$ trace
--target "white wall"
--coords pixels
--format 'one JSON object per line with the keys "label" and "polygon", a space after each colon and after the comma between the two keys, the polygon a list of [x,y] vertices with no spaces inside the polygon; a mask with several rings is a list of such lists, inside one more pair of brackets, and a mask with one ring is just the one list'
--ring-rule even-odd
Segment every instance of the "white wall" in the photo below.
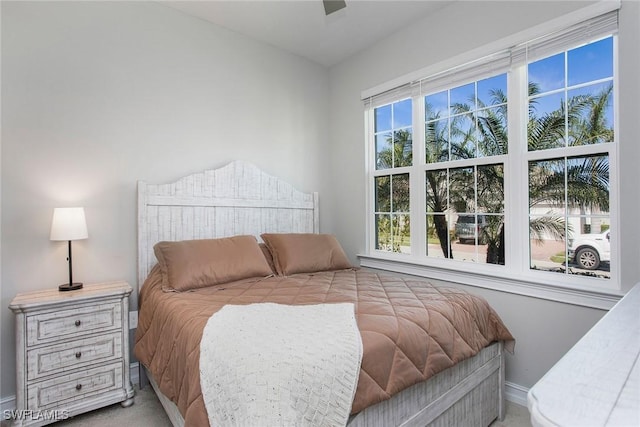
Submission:
{"label": "white wall", "polygon": [[[364,109],[360,97],[362,91],[473,50],[587,5],[581,2],[503,2],[462,1],[455,3],[379,42],[365,51],[330,69],[330,95],[331,155],[333,186],[342,190],[330,193],[330,227],[338,236],[348,254],[365,253],[365,196],[367,189],[365,176]],[[507,359],[507,381],[529,388],[603,315],[603,311],[473,287],[472,291],[485,296],[496,309],[517,338],[516,355]],[[622,287],[627,289],[640,279],[639,247],[640,225],[636,215],[640,210],[636,176],[640,149],[637,137],[640,133],[637,102],[640,97],[638,47],[640,43],[640,3],[624,1],[620,14],[620,116],[621,223]]]}
{"label": "white wall", "polygon": [[[7,307],[15,293],[54,286],[67,280],[65,244],[48,241],[52,208],[80,204],[86,208],[90,239],[74,243],[74,277],[85,282],[124,278],[136,285],[135,182],[140,179],[165,183],[185,174],[218,166],[238,157],[250,161],[306,191],[320,191],[321,230],[336,233],[354,261],[356,254],[364,251],[365,180],[364,173],[364,130],[361,91],[475,48],[580,7],[582,3],[468,2],[460,1],[390,37],[330,70],[154,3],[0,2],[2,13],[2,197],[0,327],[0,398],[15,393],[13,317]],[[529,387],[603,315],[602,311],[505,293],[473,288],[492,302],[518,339],[515,356],[508,359],[507,381]],[[625,1],[621,13],[621,46],[620,95],[622,195],[622,276],[624,287],[640,280],[640,223],[637,219],[640,206],[635,174],[640,152],[635,135],[640,135],[636,99],[640,99],[639,58],[636,47],[640,45],[640,4]]]}
{"label": "white wall", "polygon": [[48,241],[53,207],[85,205],[90,239],[74,243],[74,279],[86,282],[123,279],[136,286],[136,181],[167,182],[183,175],[222,165],[236,158],[251,161],[271,174],[284,178],[303,191],[320,191],[321,197],[327,192],[325,146],[328,135],[328,71],[324,67],[152,2],[2,2],[2,266],[0,315],[1,323],[1,398],[15,394],[14,320],[8,305],[17,292],[54,287],[68,280],[65,243]]}

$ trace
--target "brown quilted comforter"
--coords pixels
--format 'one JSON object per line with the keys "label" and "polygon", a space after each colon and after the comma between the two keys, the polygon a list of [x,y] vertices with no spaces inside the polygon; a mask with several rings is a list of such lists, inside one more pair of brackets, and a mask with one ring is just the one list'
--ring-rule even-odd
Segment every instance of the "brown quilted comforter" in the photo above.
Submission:
{"label": "brown quilted comforter", "polygon": [[484,299],[454,288],[435,287],[427,282],[357,270],[332,271],[262,279],[249,279],[183,293],[163,292],[159,270],[155,266],[143,287],[140,297],[139,321],[136,334],[135,355],[150,371],[163,393],[176,403],[188,426],[208,426],[208,421],[201,393],[199,373],[199,346],[203,329],[210,316],[226,304],[238,305],[265,302],[297,305],[348,302],[354,303],[357,323],[361,333],[364,353],[352,413],[389,398],[400,391],[474,355],[493,341],[505,340],[509,351],[513,349],[513,338],[498,316]]}

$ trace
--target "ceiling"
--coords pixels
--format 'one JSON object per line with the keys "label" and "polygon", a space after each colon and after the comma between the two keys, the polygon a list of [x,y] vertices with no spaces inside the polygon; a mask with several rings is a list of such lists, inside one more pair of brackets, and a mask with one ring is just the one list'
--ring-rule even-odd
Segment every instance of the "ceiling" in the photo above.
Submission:
{"label": "ceiling", "polygon": [[423,0],[418,1],[388,0],[346,0],[347,7],[325,17],[322,0],[290,0],[286,1],[264,0],[247,1],[243,0],[211,1],[162,1],[162,4],[236,32],[264,42],[329,67],[338,63],[417,20],[446,6],[451,0],[445,1]]}

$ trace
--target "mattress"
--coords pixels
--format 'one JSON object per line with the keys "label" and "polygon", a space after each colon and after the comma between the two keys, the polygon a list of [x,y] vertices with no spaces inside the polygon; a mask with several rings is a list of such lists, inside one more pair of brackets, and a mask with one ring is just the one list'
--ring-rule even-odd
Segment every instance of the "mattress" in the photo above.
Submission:
{"label": "mattress", "polygon": [[163,292],[160,270],[155,266],[145,283],[139,297],[139,318],[134,352],[139,361],[150,371],[162,392],[177,405],[185,421],[185,426],[208,426],[208,420],[200,389],[199,364],[200,343],[203,329],[209,318],[226,304],[241,305],[266,302],[295,305],[324,304],[349,302],[354,304],[363,346],[363,359],[351,412],[356,413],[440,372],[474,355],[493,341],[505,341],[505,349],[513,351],[514,339],[499,317],[484,299],[455,288],[433,286],[429,282],[353,269],[300,274],[290,276],[248,279],[186,292]]}

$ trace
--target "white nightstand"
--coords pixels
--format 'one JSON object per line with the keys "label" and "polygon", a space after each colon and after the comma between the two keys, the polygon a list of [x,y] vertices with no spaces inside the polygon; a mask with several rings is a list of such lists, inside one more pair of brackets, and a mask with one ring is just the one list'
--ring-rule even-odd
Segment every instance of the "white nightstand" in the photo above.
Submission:
{"label": "white nightstand", "polygon": [[13,425],[34,426],[48,424],[62,418],[69,417],[108,405],[120,402],[125,407],[133,403],[133,389],[130,382],[129,367],[129,299],[132,289],[127,282],[114,282],[86,286],[79,290],[64,292],[54,289],[18,294],[8,307],[16,313],[16,372],[17,376],[16,399],[17,418]]}

